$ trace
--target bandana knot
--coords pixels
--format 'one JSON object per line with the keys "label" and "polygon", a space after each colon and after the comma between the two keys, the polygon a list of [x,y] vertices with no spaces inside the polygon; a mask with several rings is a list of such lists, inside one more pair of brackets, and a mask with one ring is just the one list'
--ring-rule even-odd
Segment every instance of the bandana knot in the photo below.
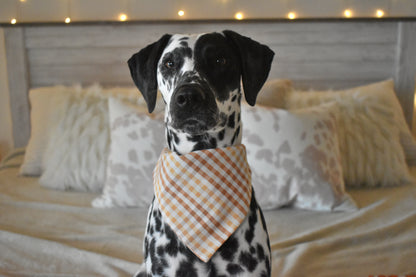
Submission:
{"label": "bandana knot", "polygon": [[179,238],[193,253],[203,261],[207,262],[223,243],[233,234],[243,221],[248,213],[252,194],[251,181],[251,171],[246,159],[246,150],[244,144],[225,148],[219,148],[196,151],[183,155],[179,155],[166,149],[162,153],[154,171],[154,191],[163,217]]}

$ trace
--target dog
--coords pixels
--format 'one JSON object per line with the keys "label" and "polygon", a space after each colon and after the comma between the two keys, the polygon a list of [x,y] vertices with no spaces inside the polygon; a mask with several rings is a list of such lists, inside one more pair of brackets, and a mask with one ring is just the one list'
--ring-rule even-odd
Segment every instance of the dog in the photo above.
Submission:
{"label": "dog", "polygon": [[[242,99],[241,82],[247,104],[255,105],[257,96],[268,76],[274,55],[273,51],[268,47],[233,31],[227,30],[218,33],[209,33],[193,35],[165,34],[157,41],[144,48],[130,58],[128,63],[132,79],[144,97],[149,113],[155,109],[158,88],[165,103],[165,130],[168,148],[180,155],[203,149],[221,148],[241,144],[242,128],[240,109]],[[183,244],[165,221],[160,211],[158,202],[154,199],[149,209],[146,234],[144,240],[144,263],[135,276],[141,277],[150,276],[184,277],[205,276],[252,276],[265,277],[271,275],[271,253],[266,224],[261,210],[256,201],[253,191],[247,216],[238,228],[215,253],[208,262],[203,262]]]}

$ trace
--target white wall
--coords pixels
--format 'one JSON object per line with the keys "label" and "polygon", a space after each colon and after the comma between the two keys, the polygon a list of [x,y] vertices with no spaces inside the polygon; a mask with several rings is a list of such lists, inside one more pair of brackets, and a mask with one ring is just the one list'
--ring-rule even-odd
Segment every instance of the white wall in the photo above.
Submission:
{"label": "white wall", "polygon": [[[7,76],[6,62],[0,62],[0,158],[4,157],[9,150],[13,148],[12,129],[12,125],[10,109],[9,104],[9,96]],[[5,52],[4,37],[4,33],[2,28],[0,28],[0,61],[6,61]]]}
{"label": "white wall", "polygon": [[8,23],[14,16],[20,22],[47,22],[51,21],[62,22],[66,16],[70,16],[73,21],[117,20],[119,14],[123,12],[127,14],[130,20],[141,20],[180,19],[177,13],[181,9],[185,11],[184,19],[226,19],[233,18],[235,13],[239,11],[243,12],[246,18],[286,18],[288,11],[295,11],[299,17],[313,18],[342,17],[345,9],[351,9],[356,17],[373,17],[377,9],[384,9],[386,16],[394,17],[416,17],[416,0],[411,0],[0,0],[0,22]]}

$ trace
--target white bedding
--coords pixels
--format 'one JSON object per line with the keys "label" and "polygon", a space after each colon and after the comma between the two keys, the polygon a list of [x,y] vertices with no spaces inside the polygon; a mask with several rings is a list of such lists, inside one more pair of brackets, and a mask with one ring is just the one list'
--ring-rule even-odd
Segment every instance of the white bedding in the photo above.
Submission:
{"label": "white bedding", "polygon": [[[98,194],[55,191],[41,187],[38,183],[38,178],[18,177],[18,162],[12,162],[10,167],[0,169],[0,276],[130,276],[137,270],[142,259],[142,238],[145,230],[147,210],[138,208],[119,208],[99,209],[91,207],[91,202]],[[338,213],[305,211],[292,209],[282,209],[265,212],[273,254],[273,276],[346,276],[393,275],[403,276],[416,272],[416,184],[393,188],[353,189],[348,192],[360,207],[359,211]],[[416,168],[412,168],[413,176],[416,176]]]}

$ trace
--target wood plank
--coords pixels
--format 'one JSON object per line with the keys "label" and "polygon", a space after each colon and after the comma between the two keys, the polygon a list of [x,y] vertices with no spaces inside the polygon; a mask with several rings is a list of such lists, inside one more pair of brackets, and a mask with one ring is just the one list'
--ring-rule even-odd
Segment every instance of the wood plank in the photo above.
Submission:
{"label": "wood plank", "polygon": [[[277,62],[302,64],[308,62],[353,62],[360,63],[386,61],[393,63],[395,59],[395,44],[365,44],[357,46],[345,45],[346,44],[336,45],[274,45],[268,45],[276,52],[275,61]],[[28,50],[28,56],[30,64],[34,66],[43,65],[63,65],[78,64],[111,65],[117,63],[125,63],[130,57],[133,54],[140,50],[144,45],[137,47],[94,47],[72,48],[37,48]]]}
{"label": "wood plank", "polygon": [[396,64],[394,72],[395,88],[396,93],[403,108],[403,111],[407,122],[410,128],[412,127],[414,104],[415,83],[416,71],[416,22],[401,22],[398,27],[398,39],[396,55]]}
{"label": "wood plank", "polygon": [[29,85],[29,75],[25,48],[24,33],[24,29],[20,27],[4,28],[6,53],[8,77],[10,96],[10,104],[12,116],[14,147],[19,147],[26,146],[30,136],[30,112],[28,95]]}
{"label": "wood plank", "polygon": [[371,23],[355,22],[349,22],[289,23],[276,22],[262,23],[205,23],[185,24],[181,23],[161,24],[153,24],[99,25],[87,25],[27,27],[27,48],[75,47],[102,47],[106,46],[131,47],[138,45],[148,44],[156,40],[165,33],[197,33],[219,31],[226,29],[232,29],[267,44],[273,43],[290,45],[297,44],[332,44],[391,43],[395,42],[396,22],[375,22]]}
{"label": "wood plank", "polygon": [[[294,80],[321,80],[336,81],[361,80],[388,79],[391,75],[392,62],[368,62],[359,64],[355,63],[335,62],[316,62],[297,64],[274,63],[270,74],[270,78],[286,78]],[[48,65],[30,66],[32,81],[31,86],[42,86],[60,84],[72,84],[76,83],[85,84],[90,84],[95,82],[104,83],[125,84],[130,82],[130,74],[126,63],[122,62],[106,66],[99,66],[91,64],[63,65]]]}

